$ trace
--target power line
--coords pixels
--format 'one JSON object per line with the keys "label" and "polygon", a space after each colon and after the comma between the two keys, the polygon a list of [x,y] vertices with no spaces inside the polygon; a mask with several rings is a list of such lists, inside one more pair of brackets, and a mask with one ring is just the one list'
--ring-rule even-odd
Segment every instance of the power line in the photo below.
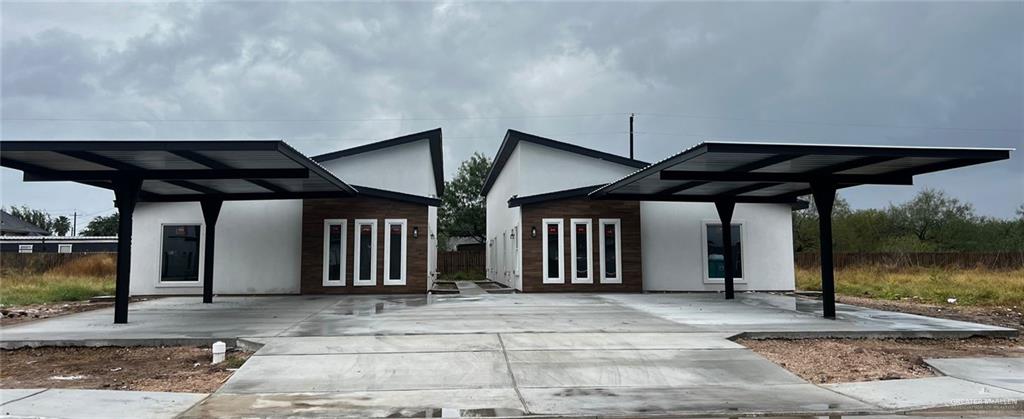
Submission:
{"label": "power line", "polygon": [[722,116],[658,113],[640,113],[639,115],[658,117],[722,120],[750,122],[775,123],[801,125],[834,126],[846,126],[855,127],[878,128],[913,129],[936,130],[980,131],[995,132],[1024,132],[1024,129],[1000,128],[953,127],[940,127],[921,125],[900,125],[888,124],[856,123],[821,121],[810,121],[754,118],[745,118]]}

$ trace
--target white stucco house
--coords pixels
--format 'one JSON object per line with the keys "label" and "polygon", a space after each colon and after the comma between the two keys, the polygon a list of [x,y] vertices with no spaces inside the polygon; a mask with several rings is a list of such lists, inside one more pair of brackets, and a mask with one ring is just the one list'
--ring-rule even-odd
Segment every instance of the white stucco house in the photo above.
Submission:
{"label": "white stucco house", "polygon": [[[497,154],[482,191],[486,198],[487,218],[487,277],[524,292],[719,291],[723,289],[724,265],[721,223],[714,203],[701,202],[657,202],[637,200],[597,200],[587,196],[597,189],[647,167],[648,163],[509,129]],[[740,203],[735,206],[732,239],[736,262],[735,286],[737,291],[788,291],[794,289],[791,203]]]}
{"label": "white stucco house", "polygon": [[[353,293],[426,293],[436,271],[437,206],[444,186],[440,128],[312,157],[321,167],[359,191],[355,197],[310,199],[224,200],[216,226],[213,293],[222,295],[243,294]],[[202,294],[203,288],[204,243],[207,230],[200,202],[139,202],[134,211],[130,289],[132,295]],[[274,185],[248,184],[253,190]]]}

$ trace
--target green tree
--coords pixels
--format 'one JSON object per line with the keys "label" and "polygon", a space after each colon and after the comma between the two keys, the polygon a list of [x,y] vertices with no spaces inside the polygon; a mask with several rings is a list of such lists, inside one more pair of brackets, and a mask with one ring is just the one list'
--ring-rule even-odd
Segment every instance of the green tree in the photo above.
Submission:
{"label": "green tree", "polygon": [[891,205],[888,211],[898,230],[904,234],[912,234],[920,243],[929,243],[941,248],[949,246],[958,237],[950,237],[949,232],[954,229],[961,228],[966,224],[976,223],[977,219],[974,214],[972,206],[947,195],[943,191],[927,188],[917,194],[911,201],[898,205]]}
{"label": "green tree", "polygon": [[441,206],[438,213],[440,242],[444,241],[451,237],[472,237],[480,243],[486,243],[486,218],[485,199],[481,192],[485,180],[491,166],[490,159],[479,153],[474,153],[471,157],[461,163],[454,178],[446,183]]}
{"label": "green tree", "polygon": [[66,236],[71,228],[71,220],[66,216],[61,215],[53,219],[51,224],[52,232],[60,236]]}
{"label": "green tree", "polygon": [[119,214],[116,212],[107,216],[99,216],[90,221],[81,233],[84,236],[116,236],[118,232]]}
{"label": "green tree", "polygon": [[46,211],[34,209],[24,205],[19,207],[13,206],[9,207],[9,213],[12,215],[49,232],[53,232],[52,223],[52,217]]}

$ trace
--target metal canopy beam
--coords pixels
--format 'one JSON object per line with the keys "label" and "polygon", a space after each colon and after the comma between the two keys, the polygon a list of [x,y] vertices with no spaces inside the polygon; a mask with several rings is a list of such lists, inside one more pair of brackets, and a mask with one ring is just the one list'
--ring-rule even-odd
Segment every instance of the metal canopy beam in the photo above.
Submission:
{"label": "metal canopy beam", "polygon": [[661,180],[714,181],[736,181],[810,183],[826,178],[830,183],[847,184],[878,184],[901,185],[912,185],[912,176],[906,175],[825,175],[809,173],[784,173],[750,172],[710,171],[694,171],[662,170],[659,175]]}
{"label": "metal canopy beam", "polygon": [[114,324],[127,323],[130,294],[131,245],[133,225],[133,213],[138,200],[142,182],[140,179],[124,178],[114,181],[115,203],[119,213],[118,228],[118,243],[116,269]]}
{"label": "metal canopy beam", "polygon": [[[143,171],[146,169],[130,164],[126,163],[87,151],[58,151],[58,153],[74,158],[87,161],[109,167],[113,169],[127,171]],[[171,184],[205,194],[216,194],[221,193],[219,190],[183,180],[168,180],[165,182]]]}
{"label": "metal canopy beam", "polygon": [[126,177],[144,180],[207,180],[230,179],[263,178],[309,178],[309,170],[304,168],[298,169],[240,169],[220,170],[216,169],[186,170],[123,170],[101,171],[78,170],[72,171],[49,171],[45,174],[25,173],[25,181],[76,181],[109,180]]}
{"label": "metal canopy beam", "polygon": [[[609,193],[603,195],[591,196],[592,199],[605,200],[659,201],[664,202],[713,202],[719,197],[711,195],[691,195],[669,194],[654,195],[648,194],[618,193]],[[766,197],[758,196],[735,196],[730,199],[738,203],[769,203],[792,204],[797,202],[797,197],[793,196],[783,196],[785,197],[773,196]]]}
{"label": "metal canopy beam", "polygon": [[[186,150],[178,150],[176,151],[171,151],[171,153],[181,157],[212,169],[225,170],[230,170],[235,169],[228,165],[195,152]],[[244,179],[248,182],[273,192],[282,193],[289,192],[288,190],[261,179]]]}
{"label": "metal canopy beam", "polygon": [[734,278],[735,274],[734,270],[735,258],[734,251],[732,245],[731,222],[736,202],[728,200],[714,202],[719,216],[722,229],[722,233],[724,260],[724,275],[725,299],[734,299]]}
{"label": "metal canopy beam", "polygon": [[214,266],[215,256],[214,258],[215,243],[216,225],[223,201],[215,199],[205,199],[200,202],[201,208],[204,218],[206,229],[204,244],[203,299],[203,303],[212,303],[213,294]]}

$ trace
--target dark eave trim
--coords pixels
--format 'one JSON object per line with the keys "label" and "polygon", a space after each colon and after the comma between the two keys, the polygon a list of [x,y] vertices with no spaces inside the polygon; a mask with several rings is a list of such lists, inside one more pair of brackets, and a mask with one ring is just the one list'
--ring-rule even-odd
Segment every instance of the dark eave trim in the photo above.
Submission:
{"label": "dark eave trim", "polygon": [[399,137],[350,148],[313,156],[312,160],[321,163],[332,160],[397,146],[423,140],[428,140],[433,170],[435,187],[438,196],[442,196],[445,188],[444,175],[442,141],[442,128],[436,128],[431,130],[410,134]]}
{"label": "dark eave trim", "polygon": [[585,197],[590,193],[603,185],[593,185],[579,188],[578,188],[520,197],[513,197],[508,200],[508,207],[512,208],[521,206],[565,199]]}
{"label": "dark eave trim", "polygon": [[[714,195],[691,195],[669,194],[663,195],[641,194],[617,193],[611,193],[593,197],[591,199],[604,200],[652,201],[659,202],[715,202],[724,198]],[[768,203],[793,204],[798,200],[794,197],[771,197],[749,196],[732,196],[727,199],[737,203]]]}
{"label": "dark eave trim", "polygon": [[520,141],[525,141],[559,150],[581,155],[639,169],[647,167],[649,163],[568,143],[509,129],[500,147],[480,193],[485,196],[493,186],[511,155]]}
{"label": "dark eave trim", "polygon": [[359,190],[359,195],[371,197],[411,203],[437,207],[441,206],[441,200],[437,198],[427,197],[399,192],[379,189],[362,186],[352,185]]}

